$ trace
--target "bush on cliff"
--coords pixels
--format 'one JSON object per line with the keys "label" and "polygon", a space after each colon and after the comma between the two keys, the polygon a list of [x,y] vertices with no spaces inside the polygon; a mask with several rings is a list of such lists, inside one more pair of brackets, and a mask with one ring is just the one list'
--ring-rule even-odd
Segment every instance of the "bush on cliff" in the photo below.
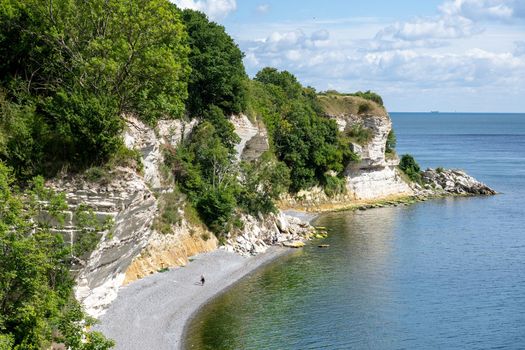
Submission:
{"label": "bush on cliff", "polygon": [[420,167],[416,161],[415,161],[414,157],[408,154],[406,154],[401,157],[399,167],[410,179],[410,180],[414,182],[421,183],[422,179],[421,175],[421,171]]}
{"label": "bush on cliff", "polygon": [[393,156],[396,154],[395,150],[397,142],[397,139],[394,130],[392,129],[389,133],[387,137],[387,140],[385,150],[385,155],[388,156]]}

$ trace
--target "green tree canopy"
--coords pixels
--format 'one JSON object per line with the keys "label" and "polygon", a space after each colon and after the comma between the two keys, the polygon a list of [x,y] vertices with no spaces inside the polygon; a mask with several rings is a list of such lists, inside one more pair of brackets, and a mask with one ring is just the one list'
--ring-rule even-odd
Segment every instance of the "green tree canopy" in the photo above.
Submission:
{"label": "green tree canopy", "polygon": [[220,107],[226,115],[243,112],[246,108],[247,94],[246,90],[247,78],[242,60],[243,54],[234,41],[225,31],[224,27],[210,21],[203,13],[191,10],[183,10],[182,17],[189,35],[189,44],[191,49],[189,59],[192,70],[188,87],[189,94],[188,105],[188,110],[191,115],[200,117],[202,113],[212,105]]}
{"label": "green tree canopy", "polygon": [[151,124],[161,117],[177,117],[183,115],[187,93],[187,81],[189,73],[187,35],[176,8],[166,0],[96,0],[87,2],[82,0],[25,0],[0,0],[0,82],[4,90],[1,109],[11,109],[11,116],[7,127],[31,137],[47,151],[43,155],[28,148],[23,154],[3,153],[2,158],[15,167],[17,173],[40,172],[62,162],[78,165],[104,161],[120,145],[121,115],[135,115]]}

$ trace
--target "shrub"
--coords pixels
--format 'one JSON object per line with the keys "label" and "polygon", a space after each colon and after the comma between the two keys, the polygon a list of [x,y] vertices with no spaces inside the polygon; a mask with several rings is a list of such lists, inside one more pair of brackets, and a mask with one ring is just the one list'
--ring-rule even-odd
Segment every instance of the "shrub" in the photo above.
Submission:
{"label": "shrub", "polygon": [[358,109],[358,114],[363,114],[369,111],[370,111],[371,107],[369,103],[360,103]]}
{"label": "shrub", "polygon": [[381,96],[376,93],[369,90],[365,92],[363,92],[359,91],[349,95],[360,97],[365,99],[370,100],[376,103],[381,106],[383,106],[383,101],[381,97]]}
{"label": "shrub", "polygon": [[158,202],[159,204],[159,213],[154,221],[153,226],[157,231],[163,234],[169,234],[172,230],[172,226],[179,223],[182,219],[182,217],[179,211],[184,205],[184,199],[182,194],[176,191],[176,188],[173,192],[169,193],[162,194],[159,198]]}
{"label": "shrub", "polygon": [[389,133],[387,137],[387,140],[385,150],[385,154],[387,155],[391,154],[395,154],[395,151],[397,140],[394,130],[392,129]]}
{"label": "shrub", "polygon": [[325,194],[329,197],[333,197],[337,195],[344,194],[345,194],[347,190],[346,185],[346,179],[343,177],[333,176],[327,175],[325,178],[324,187],[323,185]]}
{"label": "shrub", "polygon": [[399,163],[399,168],[409,177],[411,181],[419,183],[421,183],[422,179],[421,175],[421,171],[420,167],[415,160],[414,157],[408,154],[406,154],[401,157],[400,165]]}
{"label": "shrub", "polygon": [[367,128],[360,124],[354,124],[350,129],[346,131],[346,134],[350,141],[358,144],[363,146],[369,143],[373,137],[373,132],[368,128]]}
{"label": "shrub", "polygon": [[241,188],[239,195],[239,203],[244,210],[249,213],[255,215],[260,213],[265,214],[276,211],[274,200],[278,199],[281,194],[287,191],[290,185],[290,171],[284,163],[277,161],[270,152],[266,152],[261,158],[253,162],[245,162],[241,164],[242,174],[240,183]]}

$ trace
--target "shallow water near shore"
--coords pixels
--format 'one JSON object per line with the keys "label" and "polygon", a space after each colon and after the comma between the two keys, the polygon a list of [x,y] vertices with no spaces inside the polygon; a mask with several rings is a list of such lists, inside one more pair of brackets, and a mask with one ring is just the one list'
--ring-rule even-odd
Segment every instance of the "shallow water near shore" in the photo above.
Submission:
{"label": "shallow water near shore", "polygon": [[[276,261],[247,278],[206,306],[189,325],[186,341],[187,349],[521,349],[525,348],[525,195],[525,115],[470,114],[391,114],[398,139],[398,153],[412,153],[422,166],[461,168],[504,194],[492,197],[448,198],[402,207],[324,214],[315,223],[328,228],[329,238],[313,242],[303,249]],[[328,249],[317,248],[318,244],[330,244]]]}

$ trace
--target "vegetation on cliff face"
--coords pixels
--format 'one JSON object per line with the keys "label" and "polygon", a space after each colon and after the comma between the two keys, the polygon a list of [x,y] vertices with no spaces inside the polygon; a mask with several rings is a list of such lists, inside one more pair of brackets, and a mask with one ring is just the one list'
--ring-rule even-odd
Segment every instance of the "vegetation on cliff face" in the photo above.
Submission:
{"label": "vegetation on cliff face", "polygon": [[69,273],[70,261],[72,257],[71,247],[63,243],[62,236],[51,232],[49,223],[44,220],[36,221],[32,220],[41,210],[42,201],[49,203],[47,210],[52,219],[59,222],[63,220],[63,211],[67,209],[64,197],[45,189],[41,178],[35,180],[31,186],[22,193],[13,186],[14,180],[10,171],[0,163],[0,340],[0,349],[47,349],[52,342],[62,343],[75,349],[109,349],[113,344],[98,333],[85,333],[82,322],[86,321],[88,326],[93,320],[87,319],[72,294],[73,281]]}
{"label": "vegetation on cliff face", "polygon": [[268,129],[276,156],[290,168],[291,180],[290,191],[295,192],[320,184],[325,185],[327,181],[327,173],[334,172],[341,175],[347,164],[356,157],[350,150],[347,138],[338,132],[337,126],[334,120],[324,118],[314,89],[309,87],[303,87],[291,73],[284,71],[280,72],[273,68],[266,68],[258,72],[252,84],[252,107],[263,119]]}

